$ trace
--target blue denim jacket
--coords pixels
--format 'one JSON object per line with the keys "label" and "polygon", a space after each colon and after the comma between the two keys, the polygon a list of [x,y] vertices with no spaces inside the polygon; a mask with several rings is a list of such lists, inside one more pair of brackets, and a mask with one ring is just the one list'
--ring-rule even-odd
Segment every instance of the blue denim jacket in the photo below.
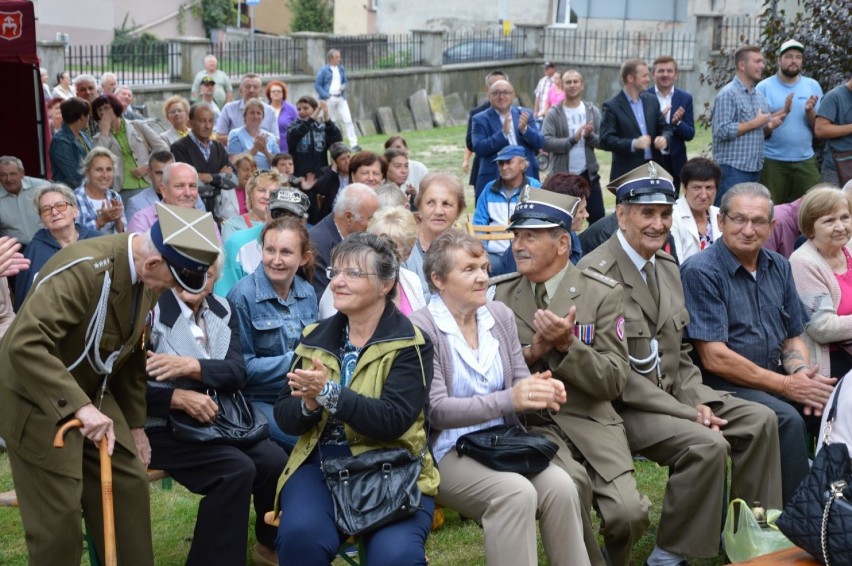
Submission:
{"label": "blue denim jacket", "polygon": [[241,279],[228,294],[227,298],[233,305],[239,321],[241,343],[249,381],[242,391],[249,400],[274,403],[277,398],[293,357],[293,351],[305,327],[317,321],[318,317],[317,299],[312,286],[299,276],[295,277],[286,300],[280,299],[261,265],[252,274]]}
{"label": "blue denim jacket", "polygon": [[[331,95],[329,91],[331,84],[333,74],[330,65],[326,64],[319,71],[315,83],[315,89],[320,100],[327,100]],[[341,63],[338,67],[342,86],[347,84],[346,74],[344,66]],[[340,96],[345,99],[346,97],[346,89],[344,89]]]}

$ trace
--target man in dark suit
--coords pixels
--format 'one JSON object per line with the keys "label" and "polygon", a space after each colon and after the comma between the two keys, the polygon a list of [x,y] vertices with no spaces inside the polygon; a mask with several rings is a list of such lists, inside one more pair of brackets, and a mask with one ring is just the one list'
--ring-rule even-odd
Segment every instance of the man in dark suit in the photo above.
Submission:
{"label": "man in dark suit", "polygon": [[228,156],[227,149],[212,136],[215,123],[215,116],[213,110],[205,104],[194,104],[190,109],[189,117],[191,133],[172,144],[171,148],[175,161],[189,164],[197,169],[199,180],[204,183],[211,183],[214,174],[225,174],[233,172]]}
{"label": "man in dark suit", "polygon": [[[475,115],[486,110],[490,107],[490,103],[487,99],[469,111],[465,141],[466,150],[462,167],[465,172],[470,171],[469,185],[475,185],[478,174],[479,166],[479,157],[474,153],[472,137],[472,122]],[[490,89],[491,85],[498,80],[502,80],[509,81],[508,77],[502,70],[496,70],[489,73],[485,78],[486,92]],[[473,154],[473,162],[471,166],[470,162],[470,158]]]}
{"label": "man in dark suit", "polygon": [[506,80],[496,80],[489,89],[489,108],[475,115],[472,120],[472,142],[473,150],[480,159],[479,170],[475,186],[475,195],[479,195],[487,183],[500,177],[494,160],[498,152],[507,145],[516,145],[524,147],[528,165],[526,175],[539,180],[539,170],[536,155],[543,145],[543,137],[536,125],[531,109],[511,105],[515,96],[513,86]]}
{"label": "man in dark suit", "polygon": [[647,92],[655,95],[660,105],[662,115],[667,123],[671,126],[673,135],[669,145],[668,155],[664,155],[662,164],[673,175],[675,188],[679,192],[680,184],[680,173],[687,159],[686,142],[692,140],[695,135],[693,104],[692,95],[674,86],[677,78],[677,62],[670,56],[659,56],[653,63],[653,74],[654,84]]}
{"label": "man in dark suit", "polygon": [[653,159],[659,163],[663,160],[663,152],[667,153],[673,137],[671,126],[667,124],[661,113],[660,105],[655,96],[646,92],[650,83],[650,73],[647,65],[643,59],[628,59],[622,64],[621,73],[623,90],[602,105],[602,121],[600,131],[600,148],[612,152],[611,181]]}

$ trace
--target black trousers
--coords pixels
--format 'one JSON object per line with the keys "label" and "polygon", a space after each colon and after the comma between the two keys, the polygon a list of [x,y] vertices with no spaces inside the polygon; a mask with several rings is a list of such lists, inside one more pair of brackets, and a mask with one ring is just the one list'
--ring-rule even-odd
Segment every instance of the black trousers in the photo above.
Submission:
{"label": "black trousers", "polygon": [[256,514],[255,532],[258,541],[268,547],[275,548],[276,528],[265,524],[263,518],[265,513],[273,509],[278,479],[287,461],[287,456],[283,449],[268,439],[247,447],[192,444],[176,440],[169,430],[148,432],[152,451],[151,467],[167,471],[178,482],[194,493],[204,496],[199,505],[192,545],[186,562],[188,566],[218,564],[245,565],[247,554],[249,508],[253,495]]}

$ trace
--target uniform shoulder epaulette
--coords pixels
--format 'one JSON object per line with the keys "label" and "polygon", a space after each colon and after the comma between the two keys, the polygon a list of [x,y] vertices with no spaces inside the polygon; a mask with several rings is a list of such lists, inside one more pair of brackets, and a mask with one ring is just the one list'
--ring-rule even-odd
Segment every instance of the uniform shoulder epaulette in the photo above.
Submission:
{"label": "uniform shoulder epaulette", "polygon": [[96,274],[101,273],[108,270],[111,266],[114,260],[114,258],[110,256],[103,256],[101,257],[93,257],[89,262],[94,270]]}
{"label": "uniform shoulder epaulette", "polygon": [[605,284],[610,287],[615,287],[619,282],[599,272],[587,267],[581,271],[586,276],[597,281]]}
{"label": "uniform shoulder epaulette", "polygon": [[495,276],[490,278],[488,282],[488,287],[493,286],[504,282],[513,280],[521,277],[522,275],[518,272],[514,272]]}

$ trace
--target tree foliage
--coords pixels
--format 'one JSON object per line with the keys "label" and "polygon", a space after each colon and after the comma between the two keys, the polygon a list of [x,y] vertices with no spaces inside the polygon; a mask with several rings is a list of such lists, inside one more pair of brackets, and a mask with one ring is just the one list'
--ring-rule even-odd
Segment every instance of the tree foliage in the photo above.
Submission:
{"label": "tree foliage", "polygon": [[[848,23],[852,20],[852,0],[799,0],[797,13],[789,17],[784,9],[776,9],[778,0],[764,0],[763,5],[764,10],[761,16],[762,30],[759,37],[750,38],[742,35],[738,38],[741,44],[751,43],[761,45],[766,60],[765,77],[770,76],[776,72],[777,52],[783,42],[789,39],[796,39],[805,46],[804,61],[804,74],[816,80],[825,92],[846,81],[852,74],[852,31]],[[700,74],[700,81],[719,89],[732,79],[736,71],[733,60],[734,49],[720,51],[719,55],[707,62],[707,71]],[[709,108],[698,121],[709,125]]]}
{"label": "tree foliage", "polygon": [[201,3],[193,8],[193,12],[196,17],[200,16],[202,24],[208,37],[213,29],[220,29],[235,24],[237,11],[234,0],[202,0]]}
{"label": "tree foliage", "polygon": [[333,8],[331,2],[324,0],[290,0],[292,10],[293,18],[291,27],[293,32],[307,31],[331,33],[333,30]]}

